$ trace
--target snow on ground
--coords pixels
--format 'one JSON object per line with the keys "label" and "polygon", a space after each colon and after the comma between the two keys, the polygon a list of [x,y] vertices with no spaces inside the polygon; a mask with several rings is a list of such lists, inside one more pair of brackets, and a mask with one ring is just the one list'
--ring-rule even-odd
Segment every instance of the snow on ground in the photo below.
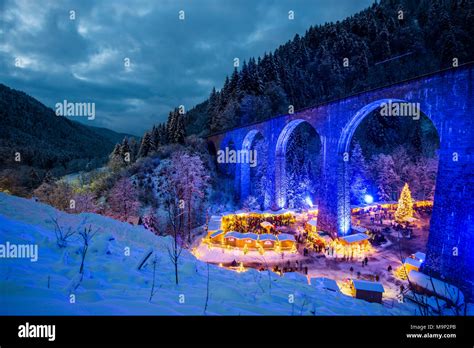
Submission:
{"label": "snow on ground", "polygon": [[[174,282],[174,270],[167,253],[168,238],[155,236],[140,226],[134,226],[95,214],[66,214],[44,204],[0,193],[0,243],[37,244],[39,248],[38,262],[32,262],[28,259],[0,258],[0,315],[233,315],[411,315],[415,314],[416,307],[409,303],[393,303],[393,307],[362,301],[308,284],[304,275],[289,273],[282,277],[270,272],[259,272],[253,269],[240,273],[209,264],[209,300],[206,314],[204,310],[206,300],[207,264],[198,260],[186,250],[182,253],[179,269],[180,282],[177,287]],[[88,224],[99,231],[92,241],[85,262],[85,274],[82,283],[73,293],[76,297],[76,303],[70,303],[70,289],[77,278],[80,265],[79,240],[72,240],[68,247],[61,249],[57,246],[51,216],[57,215],[62,226],[76,228],[86,218]],[[144,254],[151,246],[158,256],[155,287],[157,291],[150,303],[149,299],[152,283],[152,270],[150,265],[142,271],[136,269]],[[130,248],[130,256],[125,255],[126,248]],[[294,297],[294,304],[288,300]]]}

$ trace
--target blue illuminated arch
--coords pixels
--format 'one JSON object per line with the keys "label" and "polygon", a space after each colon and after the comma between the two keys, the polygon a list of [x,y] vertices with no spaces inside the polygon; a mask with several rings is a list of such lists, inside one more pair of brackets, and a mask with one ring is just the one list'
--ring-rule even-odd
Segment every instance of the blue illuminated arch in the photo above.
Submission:
{"label": "blue illuminated arch", "polygon": [[[250,165],[248,162],[240,163],[240,191],[241,203],[249,196],[250,192]],[[257,136],[261,136],[263,139],[263,136],[261,132],[257,130],[253,129],[248,132],[244,138],[241,148],[242,151],[250,151],[255,140]],[[258,153],[257,155],[257,166],[258,164]],[[265,158],[260,160],[266,160]]]}
{"label": "blue illuminated arch", "polygon": [[286,153],[289,139],[297,127],[304,123],[308,124],[315,132],[319,136],[318,132],[314,128],[310,123],[301,119],[297,119],[290,122],[284,127],[279,136],[277,142],[276,146],[275,159],[275,199],[277,204],[279,208],[284,208],[286,205],[286,193],[287,189],[286,168]]}
{"label": "blue illuminated arch", "polygon": [[[350,194],[350,180],[348,168],[351,142],[354,134],[357,128],[367,115],[386,104],[391,103],[406,103],[407,101],[399,99],[379,99],[368,104],[362,108],[351,118],[342,131],[338,143],[338,164],[337,199],[337,215],[338,235],[346,235],[351,233],[351,217]],[[429,114],[423,113],[425,115],[429,118],[439,137],[439,132],[432,120]]]}

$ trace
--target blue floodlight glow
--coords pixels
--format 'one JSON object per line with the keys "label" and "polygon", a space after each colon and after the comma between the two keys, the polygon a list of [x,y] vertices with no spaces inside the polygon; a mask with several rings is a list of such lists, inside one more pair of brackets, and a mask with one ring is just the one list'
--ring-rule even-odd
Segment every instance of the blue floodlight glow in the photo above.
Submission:
{"label": "blue floodlight glow", "polygon": [[372,196],[367,194],[364,196],[364,200],[366,204],[370,204],[374,202],[374,200]]}

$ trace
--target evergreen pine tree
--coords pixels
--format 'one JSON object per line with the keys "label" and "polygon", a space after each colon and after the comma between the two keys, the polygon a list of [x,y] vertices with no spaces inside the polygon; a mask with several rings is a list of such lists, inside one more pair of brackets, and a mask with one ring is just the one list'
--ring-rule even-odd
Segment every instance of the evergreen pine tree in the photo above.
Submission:
{"label": "evergreen pine tree", "polygon": [[153,143],[150,132],[146,132],[142,140],[140,147],[138,156],[141,157],[146,157],[152,152],[154,145],[153,147]]}
{"label": "evergreen pine tree", "polygon": [[48,184],[53,184],[55,182],[55,178],[53,176],[50,171],[47,171],[43,179],[43,183]]}
{"label": "evergreen pine tree", "polygon": [[400,196],[397,209],[395,213],[395,220],[399,222],[403,222],[407,220],[408,219],[413,217],[414,210],[413,209],[413,202],[409,188],[407,183],[405,183]]}
{"label": "evergreen pine tree", "polygon": [[121,148],[121,144],[119,144],[117,143],[114,148],[114,149],[110,155],[109,157],[109,161],[108,166],[114,171],[118,170],[122,165]]}
{"label": "evergreen pine tree", "polygon": [[[123,165],[125,166],[129,165],[132,161],[132,156],[129,144],[128,138],[126,137],[125,136],[120,147],[120,155],[122,162]],[[127,159],[128,157],[129,161],[127,161]]]}
{"label": "evergreen pine tree", "polygon": [[166,126],[163,122],[161,125],[160,123],[159,130],[160,144],[163,145],[168,144],[169,142],[169,138]]}
{"label": "evergreen pine tree", "polygon": [[356,143],[352,151],[350,161],[350,174],[351,180],[350,184],[351,194],[351,202],[357,204],[364,203],[364,197],[367,193],[368,187],[367,181],[368,177],[368,168],[360,144]]}
{"label": "evergreen pine tree", "polygon": [[239,87],[239,74],[237,68],[234,68],[234,70],[232,74],[230,79],[229,86],[230,95],[232,99],[237,100],[240,98],[240,91],[238,87]]}
{"label": "evergreen pine tree", "polygon": [[134,137],[133,136],[130,140],[130,145],[131,161],[134,162],[136,161],[138,154],[140,145]]}
{"label": "evergreen pine tree", "polygon": [[186,135],[184,119],[184,115],[182,115],[178,113],[177,116],[176,128],[174,133],[173,135],[173,139],[175,143],[184,144],[185,137]]}
{"label": "evergreen pine tree", "polygon": [[176,108],[171,112],[170,112],[168,120],[167,125],[168,138],[170,143],[175,143],[184,144],[185,134],[184,116],[180,114],[178,109]]}
{"label": "evergreen pine tree", "polygon": [[157,127],[154,125],[151,132],[151,137],[153,141],[153,145],[156,147],[152,150],[155,151],[156,151],[161,144],[160,134],[159,130],[159,126]]}

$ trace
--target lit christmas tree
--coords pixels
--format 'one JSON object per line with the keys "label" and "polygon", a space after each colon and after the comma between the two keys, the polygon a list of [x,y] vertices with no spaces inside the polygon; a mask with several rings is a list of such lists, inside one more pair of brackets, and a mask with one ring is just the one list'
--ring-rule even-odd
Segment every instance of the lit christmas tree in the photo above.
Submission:
{"label": "lit christmas tree", "polygon": [[414,210],[413,209],[413,202],[409,188],[407,183],[405,183],[400,196],[397,209],[395,213],[395,220],[398,222],[402,222],[407,220],[408,219],[413,217]]}

